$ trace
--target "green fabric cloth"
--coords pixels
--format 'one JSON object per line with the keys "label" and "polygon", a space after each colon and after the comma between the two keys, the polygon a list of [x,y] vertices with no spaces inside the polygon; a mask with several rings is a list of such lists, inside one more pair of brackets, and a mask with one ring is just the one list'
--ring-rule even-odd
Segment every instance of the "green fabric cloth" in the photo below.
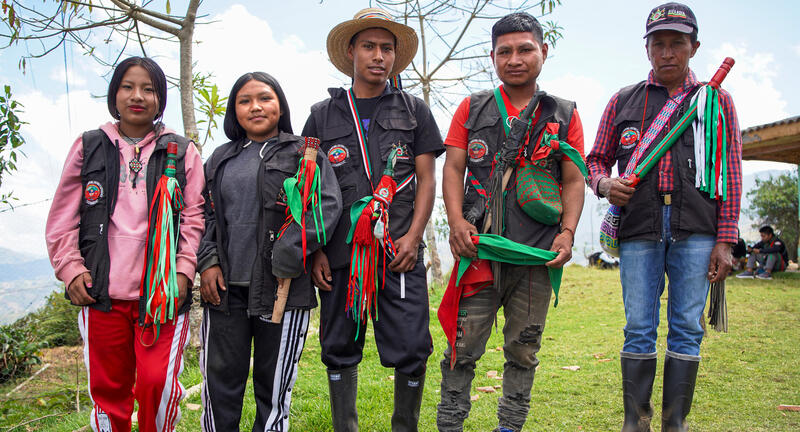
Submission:
{"label": "green fabric cloth", "polygon": [[[473,235],[477,240],[477,258],[491,261],[530,266],[535,265],[542,265],[556,258],[558,253],[537,248],[518,243],[498,235],[488,234]],[[554,307],[558,305],[558,296],[563,272],[563,268],[556,268],[548,267],[549,278],[555,297]],[[459,262],[456,282],[458,286],[461,278],[472,262],[471,258],[461,257]]]}
{"label": "green fabric cloth", "polygon": [[577,166],[584,178],[588,178],[588,170],[583,159],[583,158],[579,152],[565,141],[561,141],[557,135],[551,134],[544,130],[542,138],[542,145],[552,148],[551,141],[553,140],[558,141],[559,145],[558,149],[566,156]]}
{"label": "green fabric cloth", "polygon": [[359,217],[363,210],[369,203],[372,199],[372,194],[364,197],[352,204],[350,211],[350,215],[351,225],[346,238],[346,243],[348,244],[352,243],[352,240],[357,222]]}

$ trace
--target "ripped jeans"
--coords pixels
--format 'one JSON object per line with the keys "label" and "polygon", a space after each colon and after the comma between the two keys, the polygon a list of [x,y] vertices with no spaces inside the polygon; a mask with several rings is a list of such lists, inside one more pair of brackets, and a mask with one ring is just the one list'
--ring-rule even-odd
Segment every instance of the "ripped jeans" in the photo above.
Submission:
{"label": "ripped jeans", "polygon": [[470,390],[476,364],[485,351],[487,342],[493,329],[494,319],[498,310],[502,305],[505,322],[503,328],[505,361],[503,375],[503,394],[499,401],[497,414],[499,426],[520,432],[525,422],[530,406],[530,396],[536,366],[540,363],[536,355],[541,345],[541,339],[551,295],[551,288],[546,266],[515,266],[504,264],[502,268],[505,278],[499,294],[491,286],[470,297],[462,298],[459,305],[455,368],[450,368],[452,352],[449,346],[445,350],[442,365],[441,401],[437,410],[437,424],[439,431],[463,431],[463,421],[468,417],[471,406]]}

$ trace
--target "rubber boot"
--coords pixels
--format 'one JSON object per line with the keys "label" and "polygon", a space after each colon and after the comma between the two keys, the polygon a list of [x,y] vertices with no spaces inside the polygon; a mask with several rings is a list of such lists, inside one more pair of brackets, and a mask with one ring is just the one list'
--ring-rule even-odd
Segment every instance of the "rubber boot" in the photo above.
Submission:
{"label": "rubber boot", "polygon": [[395,371],[394,390],[394,411],[391,420],[392,432],[417,432],[425,379],[425,374],[415,378]]}
{"label": "rubber boot", "polygon": [[339,370],[328,370],[328,378],[332,421],[335,432],[358,432],[358,418],[356,406],[357,394],[357,384],[358,372],[357,365]]}
{"label": "rubber boot", "polygon": [[664,378],[662,412],[662,432],[681,432],[688,431],[689,427],[686,418],[690,411],[692,403],[698,369],[699,361],[678,359],[667,355],[664,367]]}
{"label": "rubber boot", "polygon": [[651,397],[657,362],[657,358],[647,359],[636,359],[621,357],[621,364],[624,411],[624,423],[621,432],[652,432],[651,422],[653,414],[653,407],[651,403]]}

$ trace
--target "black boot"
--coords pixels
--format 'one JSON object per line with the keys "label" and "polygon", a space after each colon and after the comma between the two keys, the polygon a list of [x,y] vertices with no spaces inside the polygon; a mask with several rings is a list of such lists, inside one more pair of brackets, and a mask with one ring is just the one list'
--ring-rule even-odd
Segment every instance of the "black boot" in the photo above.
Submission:
{"label": "black boot", "polygon": [[651,402],[652,389],[657,365],[657,359],[637,359],[621,357],[621,364],[624,411],[624,423],[621,432],[652,432],[651,421],[653,414],[653,408]]}
{"label": "black boot", "polygon": [[686,418],[690,412],[698,369],[699,361],[678,359],[670,356],[666,356],[664,368],[664,378],[662,412],[662,432],[684,432],[690,430]]}
{"label": "black boot", "polygon": [[425,379],[425,374],[415,378],[395,371],[394,390],[394,411],[391,420],[392,432],[417,432]]}
{"label": "black boot", "polygon": [[358,422],[356,405],[357,395],[357,382],[358,372],[357,365],[340,370],[328,370],[328,378],[332,419],[333,427],[335,432],[358,432]]}

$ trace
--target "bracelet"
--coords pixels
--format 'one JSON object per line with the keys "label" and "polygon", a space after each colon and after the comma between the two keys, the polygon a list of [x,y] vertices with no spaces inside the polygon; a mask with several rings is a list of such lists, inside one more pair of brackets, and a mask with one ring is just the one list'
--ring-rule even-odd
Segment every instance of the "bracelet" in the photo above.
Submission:
{"label": "bracelet", "polygon": [[565,231],[570,231],[572,234],[574,238],[575,235],[575,231],[573,229],[566,227],[562,227],[560,233],[563,233]]}

